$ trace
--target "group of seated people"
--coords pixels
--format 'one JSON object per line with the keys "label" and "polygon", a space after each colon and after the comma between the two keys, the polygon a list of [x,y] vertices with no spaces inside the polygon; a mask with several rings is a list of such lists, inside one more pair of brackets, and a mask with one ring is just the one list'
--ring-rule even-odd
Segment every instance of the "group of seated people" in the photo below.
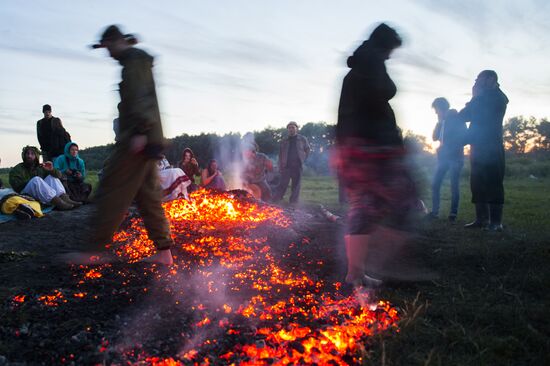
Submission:
{"label": "group of seated people", "polygon": [[43,216],[40,204],[53,206],[59,210],[69,210],[79,207],[87,201],[92,189],[91,185],[85,182],[86,171],[84,162],[78,155],[78,145],[73,142],[68,142],[65,147],[64,154],[57,157],[51,161],[40,162],[41,151],[35,146],[25,146],[22,151],[22,162],[11,169],[9,173],[9,181],[11,188],[0,187],[0,211],[5,214],[13,214],[19,219],[27,219]]}
{"label": "group of seated people", "polygon": [[[163,191],[163,200],[167,201],[183,197],[187,199],[188,194],[202,187],[206,189],[225,191],[226,187],[225,181],[221,172],[218,168],[216,159],[211,159],[208,163],[207,167],[201,170],[197,161],[194,156],[193,152],[189,147],[183,150],[182,158],[177,167],[172,167],[164,155],[158,162],[160,184]],[[200,177],[200,185],[195,184],[195,177]]]}
{"label": "group of seated people", "polygon": [[[164,155],[158,162],[160,182],[164,195],[164,200],[167,201],[181,197],[188,198],[188,194],[200,188],[219,191],[226,191],[227,185],[215,159],[209,160],[205,168],[201,169],[191,149],[187,148],[183,151],[181,160],[176,167],[172,167]],[[240,179],[242,183],[242,188],[250,193],[257,199],[265,201],[271,201],[272,197],[271,188],[267,181],[267,174],[273,171],[273,162],[264,154],[259,152],[257,144],[253,141],[248,141],[245,139],[241,147],[242,153],[243,164],[240,170]],[[195,177],[200,177],[200,184],[195,184]]]}
{"label": "group of seated people", "polygon": [[[63,154],[50,161],[40,162],[41,151],[35,146],[25,146],[22,151],[22,162],[11,169],[9,173],[9,181],[12,188],[5,188],[0,184],[0,211],[5,214],[12,214],[21,219],[43,216],[41,205],[49,205],[58,210],[71,210],[87,203],[93,187],[85,182],[86,174],[85,162],[78,155],[78,145],[74,142],[67,142]],[[206,168],[200,169],[198,162],[190,148],[185,148],[182,154],[182,160],[173,168],[164,155],[158,162],[160,184],[163,190],[163,200],[167,201],[182,198],[188,199],[190,193],[201,188],[212,190],[223,191],[227,189],[226,183],[215,159],[209,160]],[[240,176],[243,187],[256,198],[265,201],[270,201],[272,196],[270,187],[267,181],[266,174],[273,171],[273,162],[264,154],[260,153],[255,142],[245,140],[242,145],[243,165]],[[195,177],[200,177],[200,184],[195,183]]]}

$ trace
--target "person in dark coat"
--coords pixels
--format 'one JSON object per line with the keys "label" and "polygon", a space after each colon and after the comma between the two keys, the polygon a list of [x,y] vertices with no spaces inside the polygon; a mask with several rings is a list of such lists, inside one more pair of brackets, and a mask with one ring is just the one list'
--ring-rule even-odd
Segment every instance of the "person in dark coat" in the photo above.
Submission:
{"label": "person in dark coat", "polygon": [[64,150],[66,143],[72,139],[63,126],[61,120],[57,117],[53,117],[52,112],[52,107],[46,103],[42,109],[44,116],[45,117],[37,122],[37,136],[44,162],[49,161],[54,161],[56,157],[64,154]]}
{"label": "person in dark coat", "polygon": [[503,139],[503,120],[509,100],[500,89],[496,72],[492,70],[484,70],[478,76],[472,89],[472,98],[458,114],[463,121],[470,121],[466,139],[466,143],[470,144],[470,154],[471,174],[470,181],[472,196],[472,201],[475,205],[476,219],[464,227],[468,228],[484,228],[489,220],[489,230],[502,231],[502,215],[504,200],[504,189],[503,182],[505,170],[505,157]]}
{"label": "person in dark coat", "polygon": [[460,182],[460,175],[464,162],[464,141],[467,128],[465,122],[458,118],[458,112],[454,109],[450,109],[450,104],[445,98],[439,97],[433,101],[432,106],[438,118],[438,121],[434,129],[432,139],[439,142],[440,144],[437,150],[437,165],[432,184],[432,210],[429,215],[430,218],[437,218],[439,213],[440,203],[440,188],[447,171],[450,171],[451,191],[451,206],[448,218],[451,222],[455,221],[457,216],[460,194],[459,184]]}
{"label": "person in dark coat", "polygon": [[340,180],[344,186],[349,204],[345,240],[348,263],[348,268],[345,281],[355,286],[373,287],[381,284],[379,280],[367,275],[367,256],[372,247],[387,239],[381,232],[385,228],[399,228],[403,226],[408,212],[416,203],[416,191],[405,161],[405,151],[400,131],[397,126],[394,113],[389,103],[396,93],[396,87],[386,71],[385,63],[394,49],[401,45],[401,39],[394,29],[383,23],[374,29],[368,40],[361,45],[348,60],[347,64],[351,69],[344,78],[338,112],[336,158],[335,164]]}

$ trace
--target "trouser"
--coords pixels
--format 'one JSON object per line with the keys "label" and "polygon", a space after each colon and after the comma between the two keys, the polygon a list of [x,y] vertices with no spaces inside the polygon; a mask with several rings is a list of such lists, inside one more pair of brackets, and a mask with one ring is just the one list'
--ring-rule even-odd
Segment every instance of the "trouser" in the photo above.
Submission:
{"label": "trouser", "polygon": [[22,193],[30,196],[36,199],[42,203],[47,204],[54,198],[63,194],[67,192],[66,191],[62,183],[59,179],[49,175],[43,179],[37,176],[33,177],[27,184],[21,192]]}
{"label": "trouser", "polygon": [[104,170],[104,174],[100,183],[97,199],[97,212],[95,216],[95,244],[104,244],[110,242],[114,233],[122,222],[126,212],[134,199],[136,203],[149,237],[153,242],[158,250],[169,249],[173,243],[168,223],[161,205],[162,199],[162,192],[159,181],[158,172],[155,160],[148,159],[141,155],[132,154],[122,147],[115,148]]}
{"label": "trouser", "polygon": [[302,167],[300,166],[295,167],[291,166],[283,169],[281,172],[280,184],[278,188],[278,192],[277,201],[283,198],[290,182],[292,179],[291,188],[291,194],[289,199],[290,203],[298,203],[301,186]]}
{"label": "trouser", "polygon": [[457,216],[460,194],[459,187],[460,175],[463,165],[463,161],[458,159],[457,160],[445,159],[439,159],[437,165],[432,184],[432,213],[436,215],[439,213],[440,205],[440,190],[442,183],[447,171],[450,171],[451,195],[451,203],[450,216]]}
{"label": "trouser", "polygon": [[504,201],[504,187],[503,183],[505,171],[504,151],[490,151],[490,153],[478,153],[475,148],[472,148],[472,152],[470,157],[471,161],[471,172],[470,183],[472,195],[472,203],[482,203],[503,205]]}

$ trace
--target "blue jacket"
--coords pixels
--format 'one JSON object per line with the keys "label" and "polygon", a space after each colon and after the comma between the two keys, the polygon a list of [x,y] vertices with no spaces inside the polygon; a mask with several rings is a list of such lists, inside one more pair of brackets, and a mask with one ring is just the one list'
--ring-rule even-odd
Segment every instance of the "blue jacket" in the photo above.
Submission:
{"label": "blue jacket", "polygon": [[[85,178],[86,174],[85,164],[83,160],[78,155],[75,157],[71,156],[69,152],[71,145],[77,145],[73,142],[68,142],[65,146],[64,150],[64,154],[57,157],[54,162],[54,167],[58,170],[63,174],[66,175],[66,170],[71,169],[71,170],[80,172],[82,175],[82,182]],[[67,175],[68,182],[74,182],[75,178],[71,175]]]}

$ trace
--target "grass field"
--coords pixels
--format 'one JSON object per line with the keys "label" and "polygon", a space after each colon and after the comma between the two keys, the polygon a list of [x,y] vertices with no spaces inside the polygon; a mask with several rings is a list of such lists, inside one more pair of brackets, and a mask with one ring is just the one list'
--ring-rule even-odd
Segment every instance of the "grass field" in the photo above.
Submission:
{"label": "grass field", "polygon": [[[473,218],[473,206],[470,202],[467,176],[463,177],[461,185],[461,199],[458,222],[450,223],[443,219],[421,224],[416,242],[428,264],[439,273],[440,278],[431,282],[394,286],[381,289],[380,296],[389,300],[400,309],[402,318],[400,333],[376,336],[365,349],[370,365],[550,365],[550,293],[550,236],[548,207],[550,207],[549,178],[534,179],[524,176],[507,178],[505,182],[506,198],[504,216],[505,232],[495,233],[480,230],[468,231],[461,226]],[[333,177],[304,177],[301,198],[306,204],[322,204],[341,215],[346,209],[338,204],[336,183]],[[449,189],[447,181],[443,188],[441,215],[445,219],[450,204]],[[92,171],[88,180],[95,185],[98,177]],[[428,191],[423,198],[427,206],[431,206]],[[0,178],[7,183],[7,175],[4,171]]]}

